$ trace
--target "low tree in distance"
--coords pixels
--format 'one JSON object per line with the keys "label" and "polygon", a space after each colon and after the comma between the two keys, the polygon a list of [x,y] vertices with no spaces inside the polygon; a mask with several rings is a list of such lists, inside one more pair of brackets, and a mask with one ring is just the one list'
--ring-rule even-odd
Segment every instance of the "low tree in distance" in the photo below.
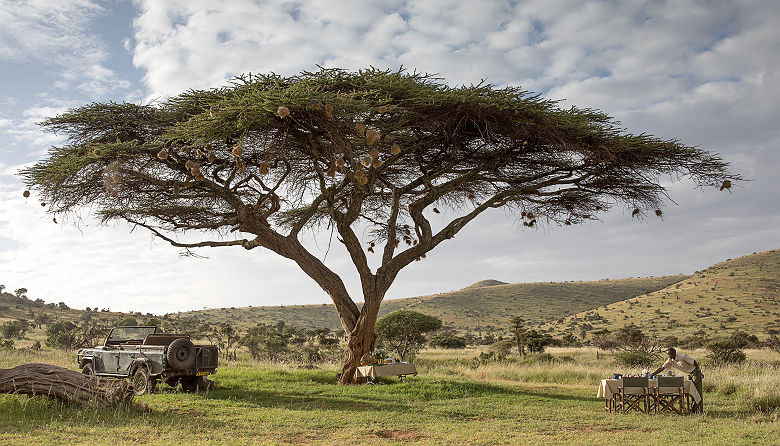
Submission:
{"label": "low tree in distance", "polygon": [[465,338],[461,336],[451,335],[438,335],[432,337],[429,342],[430,346],[435,348],[456,349],[462,349],[467,346],[467,342]]}
{"label": "low tree in distance", "polygon": [[528,334],[527,323],[525,319],[519,316],[516,316],[511,319],[511,324],[510,328],[519,353],[524,357],[526,356],[526,348],[528,345]]}
{"label": "low tree in distance", "polygon": [[51,347],[63,350],[72,350],[78,348],[89,347],[93,346],[107,335],[108,329],[99,319],[92,319],[89,321],[83,321],[78,325],[70,321],[58,321],[48,326],[46,330],[47,337],[46,344]]}
{"label": "low tree in distance", "polygon": [[288,350],[288,338],[284,330],[284,324],[275,326],[267,325],[261,323],[247,330],[246,334],[240,339],[239,344],[247,347],[253,359],[265,359],[273,361],[279,360]]}
{"label": "low tree in distance", "polygon": [[436,317],[410,310],[400,310],[388,314],[378,320],[376,324],[376,332],[383,346],[387,347],[396,354],[401,361],[413,360],[418,350],[426,341],[425,334],[440,329],[442,325],[442,321]]}
{"label": "low tree in distance", "polygon": [[541,333],[536,330],[528,330],[525,335],[526,341],[525,341],[528,348],[529,352],[534,353],[544,353],[547,346],[551,345],[555,342],[551,335],[545,333]]}
{"label": "low tree in distance", "polygon": [[764,345],[767,349],[780,353],[780,339],[776,330],[770,329],[768,332],[769,337],[765,340]]}
{"label": "low tree in distance", "polygon": [[745,362],[747,356],[735,341],[731,339],[726,339],[722,340],[709,342],[705,347],[710,352],[708,356],[711,361],[716,365],[740,364]]}
{"label": "low tree in distance", "polygon": [[115,323],[116,326],[139,326],[138,322],[136,318],[131,316],[127,316],[123,317],[120,317]]}
{"label": "low tree in distance", "polygon": [[[293,261],[331,297],[348,340],[340,383],[351,383],[362,355],[374,348],[376,319],[383,298],[401,270],[454,236],[488,209],[503,208],[516,213],[524,228],[531,229],[543,224],[567,226],[597,219],[597,215],[618,205],[627,207],[632,216],[662,215],[661,206],[668,196],[661,179],[687,176],[700,186],[715,186],[727,191],[738,178],[718,156],[672,140],[628,133],[607,114],[593,109],[566,108],[516,87],[498,89],[487,83],[453,88],[431,75],[373,69],[354,72],[327,68],[294,76],[262,75],[241,76],[225,87],[212,90],[191,90],[156,104],[92,103],[43,121],[43,128],[67,136],[67,144],[51,148],[46,158],[20,172],[25,182],[55,216],[72,214],[83,208],[94,210],[103,221],[120,220],[148,229],[155,236],[189,252],[194,248],[236,246],[250,250],[261,247]],[[300,242],[303,233],[324,228],[335,229],[360,279],[363,307],[358,307],[339,276]],[[196,241],[180,241],[182,231],[203,237]]]}
{"label": "low tree in distance", "polygon": [[7,321],[1,324],[0,325],[0,337],[11,339],[14,338],[18,339],[22,339],[25,335],[30,325],[27,321],[23,320],[13,320],[11,321]]}

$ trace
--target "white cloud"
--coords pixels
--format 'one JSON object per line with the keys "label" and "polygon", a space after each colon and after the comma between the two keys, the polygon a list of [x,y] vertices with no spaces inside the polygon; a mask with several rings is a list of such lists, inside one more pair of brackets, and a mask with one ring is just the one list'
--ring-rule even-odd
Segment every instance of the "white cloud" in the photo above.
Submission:
{"label": "white cloud", "polygon": [[[134,100],[176,94],[188,88],[209,88],[223,85],[231,76],[244,72],[274,72],[289,75],[320,65],[356,69],[372,65],[384,68],[405,67],[439,74],[452,84],[468,84],[484,78],[499,85],[519,85],[577,106],[603,108],[634,132],[646,131],[717,151],[754,182],[736,185],[733,192],[701,191],[686,183],[672,185],[670,195],[681,205],[664,208],[664,221],[637,222],[619,208],[604,217],[604,222],[573,228],[518,229],[502,211],[481,217],[457,237],[402,272],[390,292],[391,297],[441,292],[490,277],[510,281],[593,279],[692,272],[729,257],[780,247],[780,185],[775,178],[780,159],[780,90],[773,87],[780,82],[780,35],[774,30],[780,15],[780,1],[706,2],[687,0],[674,2],[548,1],[463,1],[310,1],[303,3],[238,0],[219,4],[205,0],[139,1],[133,39],[122,43],[133,52],[133,63],[145,71],[145,92],[120,84]],[[61,298],[74,305],[157,311],[220,305],[326,302],[322,292],[291,263],[261,251],[220,249],[202,252],[211,260],[178,259],[175,250],[150,238],[143,230],[130,234],[125,226],[96,230],[93,225],[81,232],[45,218],[35,203],[24,205],[18,185],[0,190],[0,201],[11,204],[0,209],[0,235],[14,239],[0,255],[0,267],[9,286],[40,287],[40,298]],[[86,55],[83,72],[63,75],[63,86],[88,79],[112,78],[105,68],[105,48],[85,30],[92,16],[103,12],[80,0],[72,24],[54,24],[54,45],[65,46],[62,30],[67,26],[86,39],[73,43],[76,53]],[[27,26],[18,30],[34,30],[26,51],[0,57],[18,57],[26,53],[57,57],[32,24],[53,22],[56,14],[43,14],[39,3],[33,3],[29,14],[10,8]],[[14,138],[37,141],[31,122],[60,112],[65,103],[42,107],[51,99],[45,96],[21,118],[13,118]],[[346,279],[351,290],[357,290],[354,271],[336,243],[327,260]],[[328,240],[317,239],[317,254],[322,258]]]}
{"label": "white cloud", "polygon": [[61,79],[55,86],[63,89],[75,88],[92,97],[99,96],[118,89],[125,89],[129,86],[127,81],[105,66],[109,54],[106,45],[90,28],[94,20],[106,12],[102,3],[90,0],[72,0],[65,2],[52,2],[44,0],[0,0],[0,59],[28,63],[33,61],[47,65],[56,65],[60,71]]}
{"label": "white cloud", "polygon": [[14,144],[21,144],[27,147],[34,147],[36,151],[28,152],[27,156],[36,158],[43,154],[44,150],[52,145],[63,141],[62,136],[58,136],[52,133],[47,133],[43,132],[38,124],[49,117],[55,116],[64,112],[69,108],[76,104],[73,102],[49,97],[45,95],[38,98],[40,105],[34,105],[24,110],[21,117],[10,121],[6,126],[0,125],[0,129],[15,141]]}

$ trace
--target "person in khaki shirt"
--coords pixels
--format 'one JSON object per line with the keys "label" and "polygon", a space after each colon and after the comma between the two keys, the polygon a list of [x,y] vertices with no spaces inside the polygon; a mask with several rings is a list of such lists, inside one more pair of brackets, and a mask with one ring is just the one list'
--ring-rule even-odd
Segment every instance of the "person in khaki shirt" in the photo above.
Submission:
{"label": "person in khaki shirt", "polygon": [[665,369],[672,367],[689,374],[689,378],[697,390],[701,398],[700,403],[695,403],[692,409],[693,413],[702,413],[703,409],[703,402],[702,379],[704,375],[701,370],[697,361],[688,355],[681,353],[677,353],[674,348],[669,348],[665,351],[668,355],[668,359],[663,365],[653,372],[653,375],[657,375]]}

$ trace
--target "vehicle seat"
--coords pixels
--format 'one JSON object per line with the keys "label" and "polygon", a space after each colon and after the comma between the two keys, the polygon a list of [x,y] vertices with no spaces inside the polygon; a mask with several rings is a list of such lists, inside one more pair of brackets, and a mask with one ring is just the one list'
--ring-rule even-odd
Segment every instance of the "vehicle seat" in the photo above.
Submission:
{"label": "vehicle seat", "polygon": [[166,346],[170,344],[173,340],[184,337],[189,339],[189,336],[184,335],[162,334],[150,334],[145,337],[143,341],[143,345],[162,346]]}

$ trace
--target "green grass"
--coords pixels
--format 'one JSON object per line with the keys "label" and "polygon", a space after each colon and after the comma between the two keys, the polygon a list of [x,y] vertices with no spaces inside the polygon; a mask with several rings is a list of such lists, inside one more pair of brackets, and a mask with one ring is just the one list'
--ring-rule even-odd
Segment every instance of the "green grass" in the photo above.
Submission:
{"label": "green grass", "polygon": [[566,317],[562,321],[545,324],[543,328],[552,330],[555,335],[569,331],[577,336],[581,325],[588,323],[595,329],[605,328],[612,330],[633,322],[648,333],[659,337],[674,335],[682,338],[703,329],[709,338],[723,337],[736,330],[743,330],[761,337],[770,329],[780,330],[780,250],[772,250],[725,261],[699,272],[675,284],[646,295],[614,303]]}
{"label": "green grass", "polygon": [[[158,393],[137,398],[135,405],[116,409],[92,410],[39,398],[0,394],[0,444],[112,444],[129,442],[159,444],[189,443],[194,444],[399,444],[412,441],[427,444],[666,444],[671,441],[694,444],[776,444],[780,426],[777,420],[780,354],[749,350],[750,367],[707,370],[706,416],[629,415],[603,413],[603,402],[595,397],[598,379],[616,369],[609,356],[596,358],[594,349],[551,349],[552,358],[569,357],[574,362],[545,364],[529,358],[510,357],[508,362],[471,367],[462,364],[479,352],[475,349],[462,351],[427,350],[420,356],[420,376],[401,383],[391,378],[378,385],[335,386],[336,367],[332,365],[314,370],[303,370],[291,365],[257,363],[244,359],[222,365],[214,379],[217,388],[207,393],[185,394],[163,385]],[[37,360],[73,366],[71,355],[46,351],[37,354]],[[2,367],[30,361],[30,357],[16,352],[0,353]],[[748,395],[748,389],[764,379],[764,395]],[[729,393],[717,391],[728,383],[737,387]]]}

